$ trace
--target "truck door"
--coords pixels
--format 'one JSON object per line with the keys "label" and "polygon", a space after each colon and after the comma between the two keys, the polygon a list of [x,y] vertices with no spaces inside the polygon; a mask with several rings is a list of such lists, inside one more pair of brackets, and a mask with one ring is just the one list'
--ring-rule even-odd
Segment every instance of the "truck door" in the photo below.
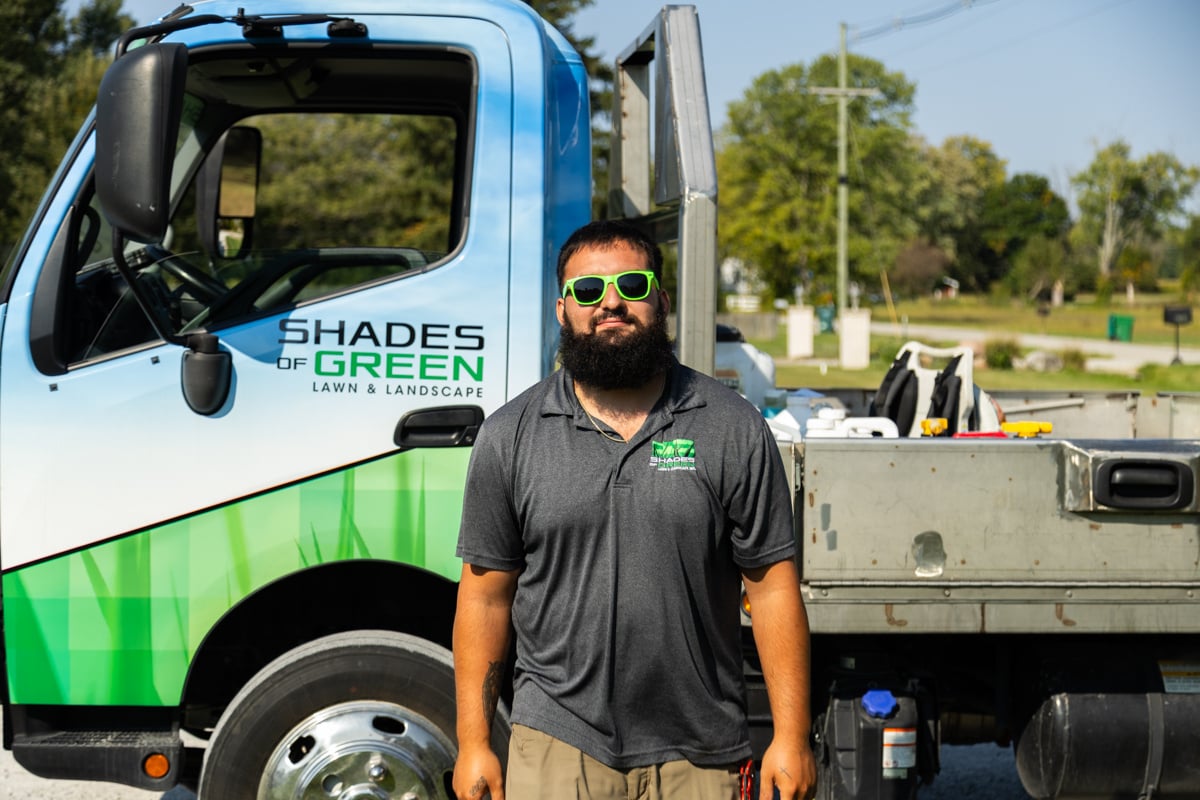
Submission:
{"label": "truck door", "polygon": [[[161,244],[124,244],[124,256],[152,307],[144,309],[116,268],[112,234],[96,199],[93,140],[86,139],[66,172],[12,283],[3,348],[0,475],[5,570],[249,498],[395,454],[397,422],[409,411],[455,405],[494,409],[506,399],[512,130],[510,53],[500,29],[475,19],[409,19],[404,25],[405,49],[330,45],[299,52],[285,43],[215,49],[191,55],[174,167],[170,234]],[[164,327],[178,342],[200,332],[216,335],[212,356],[230,361],[227,390],[214,409],[195,410],[182,391],[183,360],[196,354],[157,335]],[[419,458],[393,470],[394,491],[413,479],[445,489],[449,501],[430,504],[454,518],[465,452],[446,456],[458,473],[446,479],[430,477]],[[280,520],[277,546],[295,551],[297,530]],[[448,542],[436,569],[451,571],[453,542]],[[386,32],[389,17],[372,21],[372,33]]]}

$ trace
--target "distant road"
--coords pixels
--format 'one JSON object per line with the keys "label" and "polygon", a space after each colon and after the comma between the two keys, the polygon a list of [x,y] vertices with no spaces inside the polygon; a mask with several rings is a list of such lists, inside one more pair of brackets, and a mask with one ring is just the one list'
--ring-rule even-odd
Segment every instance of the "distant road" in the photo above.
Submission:
{"label": "distant road", "polygon": [[[983,342],[990,338],[1015,339],[1021,347],[1055,352],[1072,349],[1085,353],[1087,370],[1117,374],[1132,374],[1145,364],[1171,364],[1176,355],[1175,345],[1155,345],[1077,337],[1054,336],[1042,334],[1005,332],[1001,333],[969,328],[883,322],[871,322],[871,330],[874,334],[906,339],[927,340],[954,340],[960,342]],[[1200,348],[1180,346],[1179,357],[1184,364],[1195,365],[1200,364]]]}

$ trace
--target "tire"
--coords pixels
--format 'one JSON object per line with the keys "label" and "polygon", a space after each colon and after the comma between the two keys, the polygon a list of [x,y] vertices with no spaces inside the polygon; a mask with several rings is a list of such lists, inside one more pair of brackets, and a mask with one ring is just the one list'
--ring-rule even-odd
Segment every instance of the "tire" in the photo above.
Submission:
{"label": "tire", "polygon": [[[198,796],[202,800],[298,800],[305,797],[403,798],[451,798],[450,777],[456,756],[454,675],[450,651],[425,640],[389,631],[359,631],[328,636],[295,648],[266,666],[239,691],[221,716],[204,757]],[[510,727],[505,708],[499,708],[493,732],[493,748],[505,760]]]}

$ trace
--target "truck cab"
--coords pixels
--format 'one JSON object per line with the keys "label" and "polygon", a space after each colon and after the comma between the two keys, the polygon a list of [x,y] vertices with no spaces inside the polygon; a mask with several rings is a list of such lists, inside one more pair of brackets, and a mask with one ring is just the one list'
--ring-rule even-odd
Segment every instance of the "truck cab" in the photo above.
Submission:
{"label": "truck cab", "polygon": [[[122,39],[97,101],[4,273],[0,312],[0,564],[3,570],[4,743],[27,769],[47,777],[109,780],[157,790],[198,779],[203,748],[219,747],[223,769],[205,772],[205,796],[234,797],[284,785],[298,796],[317,770],[422,793],[443,792],[454,749],[450,628],[460,564],[454,550],[469,443],[482,417],[550,371],[556,346],[554,259],[560,242],[591,214],[591,145],[587,79],[581,60],[564,38],[523,3],[498,0],[360,0],[336,8],[309,0],[252,4],[216,0],[185,6]],[[369,701],[337,705],[365,682],[384,683]],[[334,750],[347,738],[368,742],[371,756]],[[296,706],[296,689],[308,679],[319,699]],[[254,749],[247,768],[234,756]],[[264,683],[252,680],[277,659]]]}

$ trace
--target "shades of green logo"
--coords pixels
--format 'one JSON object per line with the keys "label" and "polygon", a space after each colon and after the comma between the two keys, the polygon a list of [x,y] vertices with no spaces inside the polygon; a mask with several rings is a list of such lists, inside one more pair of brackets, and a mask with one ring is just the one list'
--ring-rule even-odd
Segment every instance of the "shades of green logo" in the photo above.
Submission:
{"label": "shades of green logo", "polygon": [[695,470],[695,444],[693,440],[685,439],[678,439],[668,442],[652,442],[653,448],[653,453],[650,465],[660,471],[685,470]]}

